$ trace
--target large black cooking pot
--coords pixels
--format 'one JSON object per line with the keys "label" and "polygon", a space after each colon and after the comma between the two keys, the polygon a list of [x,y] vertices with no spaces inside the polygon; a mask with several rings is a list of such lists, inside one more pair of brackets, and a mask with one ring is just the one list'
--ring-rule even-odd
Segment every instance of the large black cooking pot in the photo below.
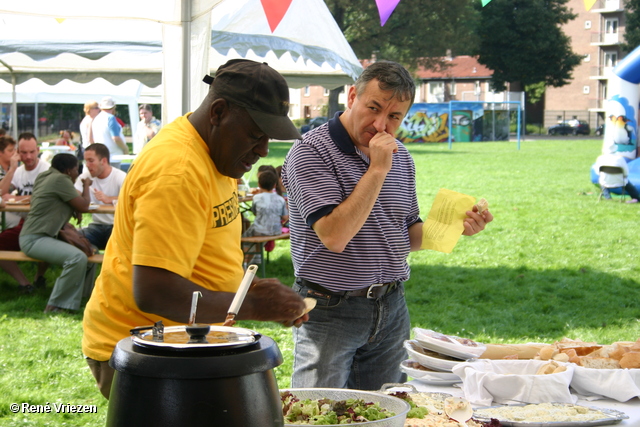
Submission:
{"label": "large black cooking pot", "polygon": [[[271,338],[249,331],[249,336],[225,343],[225,339],[193,340],[184,343],[169,337],[174,332],[184,334],[184,327],[168,327],[160,338],[146,334],[138,334],[122,340],[118,343],[109,364],[116,370],[110,395],[107,422],[108,427],[122,426],[185,427],[211,426],[248,427],[266,427],[283,426],[280,397],[275,375],[272,369],[282,363],[282,356],[276,344]],[[217,330],[248,331],[241,328],[212,327],[209,336]]]}

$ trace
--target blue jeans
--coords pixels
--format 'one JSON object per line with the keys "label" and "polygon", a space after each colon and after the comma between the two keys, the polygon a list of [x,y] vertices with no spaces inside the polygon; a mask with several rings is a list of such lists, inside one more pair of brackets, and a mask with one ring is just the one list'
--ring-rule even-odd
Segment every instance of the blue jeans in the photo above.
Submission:
{"label": "blue jeans", "polygon": [[80,230],[83,235],[87,238],[92,245],[101,250],[104,250],[112,232],[113,228],[113,224],[106,224],[90,223],[87,227]]}
{"label": "blue jeans", "polygon": [[383,384],[405,382],[407,378],[399,369],[400,363],[408,357],[402,343],[410,337],[410,319],[404,296],[404,288],[401,283],[396,289],[377,299],[368,299],[364,297],[349,297],[325,295],[296,283],[292,288],[303,297],[309,297],[317,299],[317,306],[309,313],[310,319],[299,328],[294,328],[294,355],[292,387],[297,388],[319,387],[379,390]]}

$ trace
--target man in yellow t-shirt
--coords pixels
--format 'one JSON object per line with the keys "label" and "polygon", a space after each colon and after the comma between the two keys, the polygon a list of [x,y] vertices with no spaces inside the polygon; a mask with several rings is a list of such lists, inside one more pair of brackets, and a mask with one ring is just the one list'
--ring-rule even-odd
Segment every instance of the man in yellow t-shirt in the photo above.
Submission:
{"label": "man in yellow t-shirt", "polygon": [[[259,158],[267,155],[269,139],[293,139],[301,137],[288,117],[288,87],[282,76],[266,64],[245,60],[231,60],[219,68],[206,98],[194,112],[179,118],[162,129],[133,163],[120,193],[111,237],[107,245],[101,272],[84,314],[82,349],[102,394],[108,398],[114,371],[107,363],[117,342],[128,336],[131,328],[162,320],[166,326],[187,323],[193,291],[201,291],[202,297],[198,303],[198,323],[222,323],[242,278],[241,223],[235,181],[249,171]],[[257,279],[245,298],[237,318],[281,322],[287,325],[298,325],[308,319],[302,298],[277,279]]]}

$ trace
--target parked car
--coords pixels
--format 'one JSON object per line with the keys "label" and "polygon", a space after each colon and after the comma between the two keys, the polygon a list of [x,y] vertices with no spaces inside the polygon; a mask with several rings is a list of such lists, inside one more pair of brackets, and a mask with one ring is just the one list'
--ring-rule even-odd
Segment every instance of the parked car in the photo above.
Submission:
{"label": "parked car", "polygon": [[604,124],[600,124],[596,129],[595,132],[594,132],[596,136],[602,136],[604,132]]}
{"label": "parked car", "polygon": [[310,120],[307,124],[301,126],[300,131],[301,135],[327,122],[329,118],[325,117],[316,117],[311,119]]}
{"label": "parked car", "polygon": [[577,135],[579,134],[588,135],[590,134],[590,126],[586,121],[582,120],[576,120],[572,120],[564,121],[556,125],[549,127],[548,132],[549,135],[566,135],[570,134]]}

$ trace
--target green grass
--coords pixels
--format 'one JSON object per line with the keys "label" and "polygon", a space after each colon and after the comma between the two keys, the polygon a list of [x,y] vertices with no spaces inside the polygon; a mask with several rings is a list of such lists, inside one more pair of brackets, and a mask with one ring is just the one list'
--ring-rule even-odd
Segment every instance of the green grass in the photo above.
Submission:
{"label": "green grass", "polygon": [[[419,201],[425,217],[439,188],[445,188],[487,199],[495,219],[482,234],[462,238],[452,254],[424,251],[411,254],[412,277],[407,283],[407,297],[413,325],[494,343],[539,341],[550,342],[565,337],[609,343],[618,340],[636,340],[640,335],[640,283],[639,252],[640,206],[608,201],[596,203],[598,191],[589,181],[589,168],[599,154],[601,141],[572,139],[568,140],[524,141],[519,152],[514,142],[454,144],[451,151],[446,144],[410,145],[417,167]],[[41,313],[59,268],[48,271],[49,289],[34,296],[16,296],[15,285],[6,274],[0,273],[0,353],[0,426],[104,426],[108,404],[98,393],[81,353],[81,315],[46,315]],[[240,322],[241,326],[249,327],[275,339],[284,355],[284,363],[275,370],[281,388],[290,383],[292,342],[289,330],[272,323]],[[11,414],[8,406],[12,402],[98,404],[98,414],[70,415],[36,414]],[[280,278],[283,283],[292,284],[293,276],[288,241],[278,241],[267,268],[268,275]],[[270,145],[270,155],[260,163],[281,165],[290,144],[275,143]],[[30,278],[35,271],[32,265],[24,264]],[[255,174],[249,179],[255,187]]]}

